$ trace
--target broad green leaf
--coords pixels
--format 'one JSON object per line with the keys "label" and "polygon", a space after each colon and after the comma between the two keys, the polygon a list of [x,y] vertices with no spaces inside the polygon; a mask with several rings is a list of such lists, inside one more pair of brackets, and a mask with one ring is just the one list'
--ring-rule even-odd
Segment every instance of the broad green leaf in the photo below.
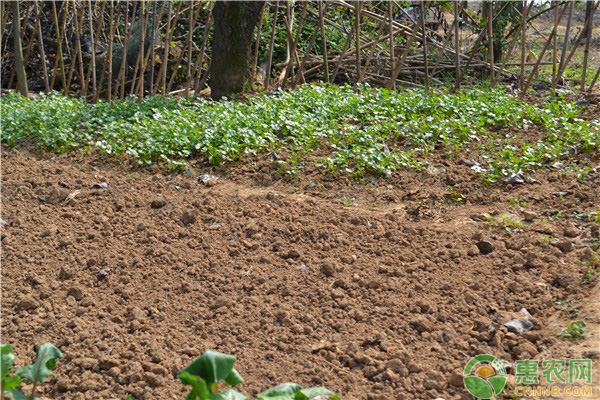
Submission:
{"label": "broad green leaf", "polygon": [[232,389],[229,389],[220,393],[219,393],[224,399],[229,400],[250,400],[247,396],[243,394]]}
{"label": "broad green leaf", "polygon": [[313,388],[309,388],[300,390],[295,394],[294,400],[315,400],[319,399],[319,400],[323,399],[332,400],[340,400],[340,398],[335,394],[327,389],[323,387],[315,387]]}
{"label": "broad green leaf", "polygon": [[241,376],[235,368],[232,368],[231,372],[230,373],[224,380],[225,382],[231,386],[235,386],[236,385],[244,382],[243,378]]}
{"label": "broad green leaf", "polygon": [[10,395],[12,399],[13,400],[42,400],[41,398],[28,396],[16,389],[14,389],[10,391]]}
{"label": "broad green leaf", "polygon": [[7,344],[0,344],[0,367],[2,371],[2,377],[6,376],[10,373],[10,369],[13,365],[15,360],[15,355],[13,349]]}
{"label": "broad green leaf", "polygon": [[36,360],[34,364],[17,369],[15,373],[21,377],[27,379],[32,382],[44,382],[47,377],[55,375],[50,370],[54,368],[56,364],[56,359],[64,357],[60,350],[50,343],[44,343],[38,348]]}
{"label": "broad green leaf", "polygon": [[229,377],[233,369],[236,358],[233,356],[218,352],[208,350],[179,373],[179,374],[186,373],[201,377],[205,382],[208,387],[210,387],[215,383],[217,383]]}
{"label": "broad green leaf", "polygon": [[296,393],[303,387],[295,383],[282,383],[267,390],[257,395],[260,400],[293,400]]}
{"label": "broad green leaf", "polygon": [[1,372],[2,386],[5,391],[9,391],[14,388],[15,388],[21,384],[21,380],[18,376],[14,376],[8,377],[10,373],[10,367],[14,365],[15,355],[13,349],[7,344],[2,344],[0,348],[0,364]]}
{"label": "broad green leaf", "polygon": [[209,400],[209,392],[208,387],[204,379],[186,372],[181,371],[179,374],[180,379],[183,384],[192,386],[192,389],[186,398],[188,400],[194,400],[198,398],[202,400]]}

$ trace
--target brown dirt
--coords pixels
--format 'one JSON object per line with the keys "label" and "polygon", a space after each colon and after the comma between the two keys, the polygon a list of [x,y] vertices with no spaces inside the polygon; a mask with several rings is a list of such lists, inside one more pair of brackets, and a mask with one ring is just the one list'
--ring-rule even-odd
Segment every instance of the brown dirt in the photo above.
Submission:
{"label": "brown dirt", "polygon": [[[325,386],[348,399],[469,399],[462,382],[462,369],[470,358],[483,352],[507,359],[594,357],[594,368],[598,369],[598,281],[581,285],[582,266],[592,258],[592,245],[598,242],[598,223],[575,217],[600,210],[600,178],[590,182],[577,180],[576,173],[545,170],[534,175],[536,182],[518,186],[486,186],[474,171],[450,159],[425,172],[402,171],[389,178],[358,183],[344,176],[334,179],[311,171],[298,182],[278,175],[263,157],[214,170],[196,163],[196,171],[228,178],[210,187],[195,184],[195,176],[136,169],[91,157],[38,153],[27,146],[2,152],[2,220],[2,340],[15,348],[18,366],[31,362],[35,345],[50,340],[66,354],[56,369],[57,377],[42,386],[44,399],[97,399],[132,395],[134,399],[183,399],[185,390],[177,381],[177,372],[208,348],[237,356],[237,368],[247,381],[237,389],[250,395],[287,380],[306,386]],[[507,332],[503,325],[524,307],[533,315],[534,331],[518,336]],[[576,318],[587,323],[588,341],[568,342],[556,337],[566,322]],[[526,224],[512,233],[491,223],[488,216],[501,216]],[[466,204],[454,204],[448,187],[466,198]],[[476,243],[486,241],[493,252],[482,255]],[[598,153],[580,162],[600,165]],[[569,300],[567,312],[554,302]],[[92,189],[99,182],[108,182],[108,189]],[[568,313],[576,308],[581,310],[573,319]],[[522,199],[520,206],[508,199]]]}

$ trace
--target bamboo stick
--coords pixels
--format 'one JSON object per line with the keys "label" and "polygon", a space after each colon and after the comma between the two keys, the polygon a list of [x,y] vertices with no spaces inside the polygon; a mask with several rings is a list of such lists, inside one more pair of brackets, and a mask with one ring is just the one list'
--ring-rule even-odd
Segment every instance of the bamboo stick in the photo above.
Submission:
{"label": "bamboo stick", "polygon": [[[52,2],[53,11],[53,15],[55,23],[55,31],[57,42],[57,56],[56,58],[51,81],[50,86],[53,90],[58,66],[60,65],[63,84],[64,89],[66,85],[66,78],[65,73],[63,56],[62,49],[62,34],[59,25],[58,17],[56,7],[56,1],[54,0]],[[65,11],[63,21],[63,27],[66,20],[66,9]],[[65,4],[65,9],[69,3],[67,2],[63,4]]]}
{"label": "bamboo stick", "polygon": [[455,10],[455,44],[454,42],[455,50],[455,83],[454,87],[456,91],[460,91],[460,58],[459,53],[460,55],[459,38],[459,25],[460,11],[462,7],[460,1],[456,1],[454,4]]}
{"label": "bamboo stick", "polygon": [[271,33],[269,48],[269,53],[265,75],[265,80],[264,84],[265,90],[269,88],[270,79],[273,53],[275,37],[277,20],[279,12],[279,0],[276,0],[275,7],[273,22]]}
{"label": "bamboo stick", "polygon": [[[523,93],[525,93],[532,81],[537,71],[545,53],[551,42],[553,37],[557,32],[558,25],[555,25],[552,32],[551,32],[550,36],[546,42],[544,47],[527,81],[523,89]],[[559,17],[559,24],[567,8],[566,4]],[[559,80],[560,74],[560,69],[557,77]]]}
{"label": "bamboo stick", "polygon": [[197,60],[197,69],[198,73],[197,73],[194,87],[196,92],[197,92],[202,88],[208,77],[208,73],[204,75],[202,80],[200,80],[202,73],[202,68],[203,62],[205,55],[205,50],[207,43],[209,34],[213,19],[212,18],[212,8],[209,12],[208,19],[206,23],[205,29],[204,33],[202,46],[200,50],[200,55]]}
{"label": "bamboo stick", "polygon": [[[590,28],[592,22],[592,18],[588,18],[584,25],[584,28],[580,31],[575,40],[575,44],[565,60],[564,64],[559,69],[557,76],[557,80],[561,80],[560,79],[572,57],[577,50],[577,45],[581,39],[582,35]],[[591,10],[591,15],[593,16],[596,10],[600,4],[600,2],[596,2],[593,6]]]}
{"label": "bamboo stick", "polygon": [[[587,33],[586,42],[585,47],[582,68],[582,75],[580,87],[582,93],[586,91],[585,87],[587,67],[589,52],[590,44],[592,36],[593,28],[593,24],[590,22],[593,21],[594,14],[596,10],[595,9],[591,11],[588,20],[589,21],[585,24],[589,26]],[[587,31],[584,28],[583,32]]]}
{"label": "bamboo stick", "polygon": [[[554,82],[556,78],[557,70],[557,41],[558,35],[554,35],[553,40],[553,45],[552,66],[552,82]],[[558,7],[554,7],[554,26],[558,26]]]}
{"label": "bamboo stick", "polygon": [[493,8],[492,3],[490,0],[488,3],[488,22],[487,26],[488,32],[488,45],[490,61],[490,70],[491,86],[494,87],[495,85],[494,56],[493,41],[493,30],[492,26],[493,16]]}
{"label": "bamboo stick", "polygon": [[425,15],[427,11],[425,7],[423,0],[420,1],[421,11],[421,19],[420,23],[423,30],[422,32],[423,36],[423,43],[422,41],[423,49],[424,62],[425,72],[425,90],[429,92],[429,72],[428,65],[427,42],[427,37],[425,23]]}
{"label": "bamboo stick", "polygon": [[[181,61],[185,52],[183,48],[182,49],[177,58],[175,62],[173,70],[167,86],[166,92],[171,92],[171,88],[173,84],[178,72],[178,68],[180,67]],[[194,19],[190,25],[189,31],[192,32],[193,30],[192,28],[195,24],[196,20]],[[181,12],[177,11],[176,13],[175,20],[176,21],[177,21],[177,15]],[[178,22],[176,22],[174,27],[173,26],[173,31],[176,29],[177,23]],[[190,47],[191,45],[191,39],[189,34],[188,37],[190,41]]]}
{"label": "bamboo stick", "polygon": [[319,14],[319,22],[321,34],[322,42],[324,66],[324,75],[328,80],[329,72],[328,59],[326,37],[324,22],[324,16],[327,5],[323,9],[323,1],[319,0],[318,2]]}
{"label": "bamboo stick", "polygon": [[362,78],[361,77],[361,69],[360,46],[360,33],[361,25],[360,27],[361,17],[361,10],[362,4],[360,0],[357,0],[355,7],[355,25],[354,29],[355,37],[355,56],[356,60],[357,80],[357,84],[361,82]]}
{"label": "bamboo stick", "polygon": [[[43,35],[41,23],[39,19],[38,20],[37,27],[38,37],[42,66],[42,70],[44,79],[45,89],[45,93],[48,93],[50,91],[49,78],[48,79],[47,65],[44,45],[43,40]],[[37,13],[38,7],[38,0],[35,0],[34,6]]]}
{"label": "bamboo stick", "polygon": [[256,76],[256,72],[258,65],[258,61],[260,46],[260,42],[264,17],[266,11],[266,7],[263,7],[259,20],[257,29],[257,33],[255,43],[251,73],[251,90],[254,91],[255,87]]}
{"label": "bamboo stick", "polygon": [[570,29],[572,20],[574,2],[570,2],[569,7],[569,13],[566,30],[562,48],[559,66],[556,76],[552,82],[552,90],[554,91],[558,82],[559,78],[559,72],[562,68],[564,62],[569,40]]}
{"label": "bamboo stick", "polygon": [[[393,20],[393,10],[394,4],[391,0],[388,3],[389,29],[389,35],[390,57],[390,71],[393,70],[394,64],[394,52],[395,48],[394,41],[394,36],[393,31],[394,33]],[[392,83],[392,90],[396,90],[396,82],[395,79]]]}

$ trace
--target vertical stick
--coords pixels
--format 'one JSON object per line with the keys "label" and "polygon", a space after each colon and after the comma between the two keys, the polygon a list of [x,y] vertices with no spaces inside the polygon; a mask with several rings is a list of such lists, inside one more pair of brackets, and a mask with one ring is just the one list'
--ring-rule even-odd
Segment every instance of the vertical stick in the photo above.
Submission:
{"label": "vertical stick", "polygon": [[[58,66],[60,65],[63,84],[64,89],[66,85],[66,81],[63,56],[62,49],[62,36],[59,24],[55,0],[52,1],[53,12],[53,16],[55,23],[55,31],[57,42],[57,55],[54,67],[51,81],[50,86],[53,90]],[[67,10],[65,10],[63,21],[67,19],[66,18]],[[65,8],[69,5],[65,2],[64,6]]]}
{"label": "vertical stick", "polygon": [[[165,49],[163,57],[163,62],[161,66],[162,76],[163,88],[162,92],[163,96],[166,95],[166,87],[167,83],[166,82],[167,68],[168,58],[170,46],[171,33],[172,11],[172,2],[169,2],[169,5],[167,19],[167,32],[165,38]],[[181,3],[178,5],[181,6]],[[160,77],[159,80],[160,83]]]}
{"label": "vertical stick", "polygon": [[110,6],[111,4],[110,13],[110,23],[109,36],[108,61],[108,101],[110,102],[112,98],[112,87],[113,73],[112,69],[113,47],[113,43],[115,32],[114,9],[114,0],[110,0]]}
{"label": "vertical stick", "polygon": [[455,83],[454,90],[459,91],[460,89],[460,61],[459,30],[459,22],[460,16],[461,2],[457,0],[454,4],[455,12],[454,16],[455,22],[455,41],[454,45],[455,55]]}
{"label": "vertical stick", "polygon": [[[140,17],[140,23],[141,27],[140,36],[140,49],[137,57],[130,88],[130,95],[134,95],[136,92],[136,84],[139,80],[138,75],[138,70],[142,71],[141,72],[141,77],[143,77],[144,71],[140,66],[143,62],[144,58],[145,42],[145,38],[147,22],[147,15],[145,7],[145,0],[141,0]],[[138,97],[140,100],[143,96],[143,95]]]}
{"label": "vertical stick", "polygon": [[[94,96],[97,91],[96,61],[97,38],[101,35],[100,34],[103,23],[103,18],[100,19],[98,26],[98,35],[94,39],[94,24],[93,22],[94,16],[92,8],[92,0],[88,0],[88,14],[90,29],[90,39],[92,48],[91,53],[90,67],[87,74],[86,78],[86,82],[88,82],[90,77],[90,72],[92,76],[92,89]],[[103,14],[105,3],[103,3],[101,9],[100,15],[104,15]],[[89,88],[89,84],[86,84]]]}
{"label": "vertical stick", "polygon": [[[42,64],[43,78],[44,76],[45,92],[47,93],[50,91],[49,80],[48,76],[46,59],[44,46],[42,29],[40,20],[38,19],[37,29],[40,51],[41,60]],[[38,0],[35,0],[34,6],[36,13],[38,10]]]}
{"label": "vertical stick", "polygon": [[279,0],[276,0],[274,14],[273,23],[270,40],[269,48],[269,52],[267,66],[265,74],[265,80],[264,85],[265,89],[268,89],[270,80],[272,61],[274,45],[275,36],[277,20],[279,11]]}
{"label": "vertical stick", "polygon": [[586,42],[584,51],[584,55],[582,67],[581,90],[582,93],[585,92],[585,87],[587,67],[588,58],[589,54],[589,50],[593,29],[593,25],[592,23],[595,10],[594,8],[589,15],[588,21],[586,21],[586,25],[589,26],[587,31],[583,31],[587,34],[586,38]]}
{"label": "vertical stick", "polygon": [[360,32],[361,10],[361,6],[362,4],[360,0],[357,0],[355,8],[355,48],[356,46],[355,53],[356,60],[357,78],[357,84],[361,82],[362,78],[361,75],[361,71],[360,42]]}
{"label": "vertical stick", "polygon": [[[552,82],[554,82],[556,77],[557,71],[557,42],[558,34],[553,37],[553,46],[552,67]],[[558,26],[558,7],[554,7],[554,26]]]}
{"label": "vertical stick", "polygon": [[258,62],[258,58],[260,47],[260,43],[262,28],[264,17],[265,12],[267,7],[265,6],[262,11],[260,17],[258,24],[257,31],[256,40],[254,50],[253,60],[251,72],[251,91],[252,89],[254,92],[257,66]]}
{"label": "vertical stick", "polygon": [[20,91],[23,96],[28,96],[28,91],[27,80],[22,50],[20,21],[19,3],[15,1],[10,3],[13,17],[13,25],[14,47],[15,67]]}
{"label": "vertical stick", "polygon": [[[394,40],[394,36],[393,31],[394,33],[393,22],[393,9],[394,5],[392,1],[388,1],[389,28],[390,62],[390,71],[393,71],[394,67]],[[393,80],[391,90],[396,90],[395,80]]]}
{"label": "vertical stick", "polygon": [[[174,67],[167,85],[166,92],[169,93],[177,75],[179,66],[181,65],[181,61],[185,52],[183,47],[177,58],[175,62]],[[178,16],[180,13],[180,9],[181,5],[179,5],[174,18],[175,23],[172,29],[173,33],[177,26]],[[195,26],[195,20],[192,20],[191,26]],[[189,12],[192,12],[191,7]],[[171,38],[173,35],[171,33]],[[192,30],[190,27],[190,31]]]}
{"label": "vertical stick", "polygon": [[521,96],[524,96],[523,90],[524,84],[525,58],[526,27],[527,21],[527,17],[526,13],[522,13],[521,34],[521,55],[520,78],[519,80],[520,84]]}
{"label": "vertical stick", "polygon": [[[201,88],[205,79],[201,81],[200,79],[202,75],[202,67],[204,59],[206,47],[210,30],[212,23],[212,12],[210,11],[207,19],[203,36],[203,40],[199,56],[197,59],[196,65],[193,70],[197,71],[195,80],[194,81],[194,89],[197,93]],[[208,76],[208,72],[207,74],[202,78],[206,78]]]}
{"label": "vertical stick", "polygon": [[494,87],[495,85],[494,56],[493,47],[493,29],[492,25],[493,17],[493,12],[492,1],[489,1],[488,4],[488,38],[489,48],[490,66],[490,70],[491,86]]}
{"label": "vertical stick", "polygon": [[330,80],[329,79],[329,74],[328,57],[326,37],[324,22],[324,17],[325,11],[323,7],[323,0],[318,0],[319,12],[319,22],[320,26],[322,43],[323,53],[323,58],[324,76],[326,81]]}
{"label": "vertical stick", "polygon": [[566,30],[561,55],[559,66],[557,73],[552,83],[552,90],[554,91],[558,82],[559,78],[560,72],[559,72],[562,68],[569,42],[569,38],[570,30],[572,19],[574,2],[570,2],[569,7],[569,13]]}
{"label": "vertical stick", "polygon": [[427,41],[427,37],[425,23],[425,15],[427,11],[425,8],[424,2],[422,0],[420,1],[421,11],[420,15],[423,39],[423,43],[424,61],[425,81],[425,85],[426,91],[429,91],[429,71],[428,64]]}

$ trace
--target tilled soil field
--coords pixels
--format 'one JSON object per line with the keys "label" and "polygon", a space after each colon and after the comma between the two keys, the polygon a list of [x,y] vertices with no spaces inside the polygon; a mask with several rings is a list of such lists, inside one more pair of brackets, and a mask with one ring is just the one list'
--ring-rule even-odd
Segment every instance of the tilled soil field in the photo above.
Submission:
{"label": "tilled soil field", "polygon": [[[586,266],[600,262],[593,254],[600,238],[593,212],[600,212],[600,179],[580,180],[576,173],[550,168],[533,175],[534,183],[488,186],[470,167],[450,158],[425,171],[401,171],[388,178],[357,182],[347,177],[333,178],[310,171],[297,182],[280,176],[262,156],[217,169],[195,163],[196,174],[169,174],[107,161],[99,157],[41,153],[26,146],[2,152],[2,341],[15,349],[18,367],[32,361],[35,346],[49,340],[66,354],[56,369],[57,376],[41,387],[43,399],[96,399],[131,396],[135,399],[184,399],[186,391],[177,379],[177,372],[208,348],[237,356],[236,368],[247,381],[237,388],[250,396],[281,382],[292,381],[305,386],[324,386],[348,399],[471,399],[463,385],[462,368],[471,357],[484,353],[504,358],[509,366],[516,360],[534,359],[598,358],[598,281],[580,282]],[[586,322],[586,339],[572,342],[556,336],[573,319]],[[503,324],[510,319],[524,319],[522,308],[530,312],[534,330],[520,334],[510,333]],[[600,165],[598,152],[580,159],[592,167]],[[226,178],[197,184],[200,173]]]}

